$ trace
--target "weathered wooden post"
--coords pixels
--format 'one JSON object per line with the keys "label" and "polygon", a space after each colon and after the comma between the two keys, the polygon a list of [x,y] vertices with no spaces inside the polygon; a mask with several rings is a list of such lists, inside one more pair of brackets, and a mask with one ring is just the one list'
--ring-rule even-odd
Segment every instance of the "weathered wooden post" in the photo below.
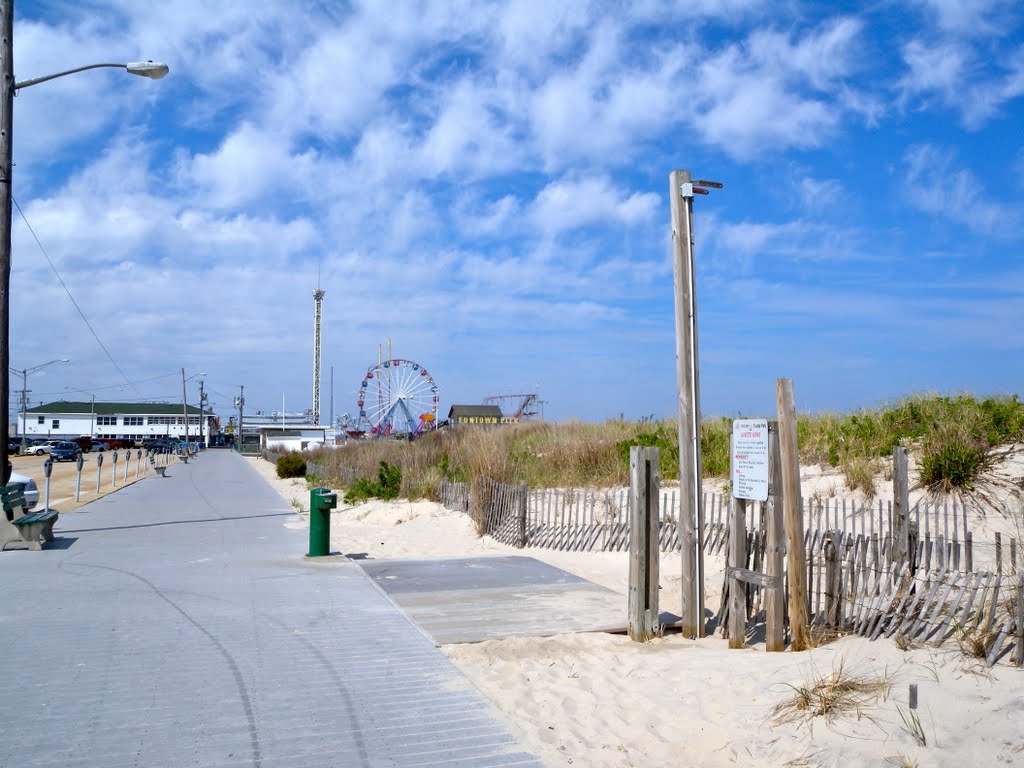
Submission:
{"label": "weathered wooden post", "polygon": [[909,561],[909,480],[906,448],[896,445],[893,449],[893,491],[894,497],[892,525],[894,559],[898,567]]}
{"label": "weathered wooden post", "polygon": [[787,570],[789,577],[789,610],[793,651],[801,651],[809,648],[809,640],[806,569],[804,543],[804,527],[800,486],[796,418],[792,379],[779,378],[776,384],[776,390],[783,492],[783,501],[787,547]]}
{"label": "weathered wooden post", "polygon": [[785,523],[783,515],[784,497],[778,427],[778,422],[769,422],[769,440],[770,492],[768,502],[766,569],[767,575],[776,582],[776,586],[767,588],[765,604],[766,622],[766,652],[783,652],[785,647],[784,621],[785,603],[783,559],[785,551]]}
{"label": "weathered wooden post", "polygon": [[632,446],[630,452],[630,544],[628,608],[628,633],[631,640],[644,642],[661,635],[659,616],[659,551],[658,534],[660,519],[660,483],[659,452],[657,448]]}
{"label": "weathered wooden post", "polygon": [[835,538],[835,532],[829,530],[824,537],[825,581],[825,591],[826,609],[825,626],[834,629],[839,628],[842,596],[841,594],[840,577],[841,570]]}
{"label": "weathered wooden post", "polygon": [[526,526],[528,495],[528,487],[526,482],[521,482],[518,502],[517,531],[517,535],[516,548],[524,548],[526,544]]}
{"label": "weathered wooden post", "polygon": [[707,187],[722,188],[722,183],[692,179],[689,171],[677,170],[670,173],[670,196],[674,277],[674,295],[676,330],[676,359],[678,398],[678,434],[680,466],[681,595],[681,632],[686,637],[702,637],[705,631],[704,608],[704,563],[701,542],[704,524],[700,435],[700,401],[696,287],[692,226],[693,195],[708,193]]}
{"label": "weathered wooden post", "polygon": [[1018,573],[1017,578],[1016,615],[1015,663],[1019,665],[1024,665],[1024,573]]}
{"label": "weathered wooden post", "polygon": [[[728,575],[725,583],[729,592],[728,615],[729,648],[734,649],[744,648],[746,638],[746,588],[744,583],[736,577],[737,569],[743,569],[746,562],[746,516],[747,500],[730,493],[730,510],[728,540],[728,554],[726,566]],[[735,483],[735,470],[732,466],[732,455],[734,451],[730,449],[731,464],[730,481]]]}

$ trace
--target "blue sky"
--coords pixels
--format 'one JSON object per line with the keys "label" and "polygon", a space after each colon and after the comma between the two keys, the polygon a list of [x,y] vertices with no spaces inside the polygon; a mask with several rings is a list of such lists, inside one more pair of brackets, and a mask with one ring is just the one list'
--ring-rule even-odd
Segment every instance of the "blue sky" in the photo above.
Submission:
{"label": "blue sky", "polygon": [[176,2],[17,2],[14,69],[21,80],[98,61],[166,61],[171,74],[155,82],[101,69],[23,89],[15,100],[15,196],[46,254],[14,211],[11,366],[20,369],[65,356],[72,361],[31,374],[31,399],[181,400],[181,375],[204,371],[215,409],[226,417],[242,384],[248,410],[307,409],[312,401],[313,289],[323,289],[322,415],[334,414],[353,413],[360,382],[382,346],[429,369],[441,391],[441,409],[508,392],[540,392],[548,419],[673,416],[676,386],[668,177],[677,168],[725,185],[694,204],[703,406],[705,415],[771,415],[776,377],[793,377],[799,411],[853,411],[921,391],[1014,393],[1024,377],[1024,10],[1015,2],[932,0],[854,4],[706,0],[694,2]]}

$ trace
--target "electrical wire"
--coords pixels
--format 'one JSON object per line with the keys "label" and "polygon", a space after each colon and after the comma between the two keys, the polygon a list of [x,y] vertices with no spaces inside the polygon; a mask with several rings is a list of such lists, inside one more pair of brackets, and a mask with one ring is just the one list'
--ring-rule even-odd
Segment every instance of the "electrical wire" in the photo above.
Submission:
{"label": "electrical wire", "polygon": [[28,220],[16,199],[12,196],[12,200],[26,226],[37,244],[60,284],[65,291],[76,310],[91,333],[111,363],[128,385],[132,387],[141,398],[141,392],[137,389],[117,363],[98,335],[69,289]]}

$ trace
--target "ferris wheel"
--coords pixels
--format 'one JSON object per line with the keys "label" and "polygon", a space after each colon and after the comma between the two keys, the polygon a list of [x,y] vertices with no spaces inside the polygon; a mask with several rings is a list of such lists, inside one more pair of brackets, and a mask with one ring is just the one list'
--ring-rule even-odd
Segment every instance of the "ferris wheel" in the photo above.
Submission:
{"label": "ferris wheel", "polygon": [[402,359],[389,359],[369,368],[361,382],[357,403],[359,410],[359,425],[375,436],[386,436],[394,433],[405,434],[415,434],[433,428],[436,423],[439,399],[439,389],[427,370],[413,361]]}

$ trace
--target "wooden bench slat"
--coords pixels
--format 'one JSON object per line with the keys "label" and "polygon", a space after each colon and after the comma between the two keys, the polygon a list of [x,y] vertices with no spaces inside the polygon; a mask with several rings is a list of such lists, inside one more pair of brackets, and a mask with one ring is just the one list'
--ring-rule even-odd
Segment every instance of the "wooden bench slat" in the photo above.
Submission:
{"label": "wooden bench slat", "polygon": [[57,517],[58,513],[57,510],[50,510],[27,514],[13,521],[14,525],[26,525],[34,523],[41,523]]}

